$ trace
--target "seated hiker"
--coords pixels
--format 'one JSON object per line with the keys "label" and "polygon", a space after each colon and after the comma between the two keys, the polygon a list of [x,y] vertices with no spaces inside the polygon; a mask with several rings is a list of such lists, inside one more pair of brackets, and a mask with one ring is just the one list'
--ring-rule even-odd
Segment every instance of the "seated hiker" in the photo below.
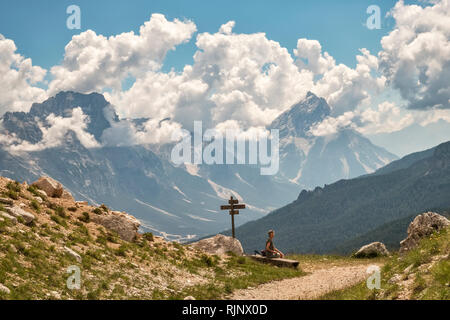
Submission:
{"label": "seated hiker", "polygon": [[284,256],[284,254],[274,246],[273,239],[275,234],[273,230],[269,230],[268,233],[269,238],[268,239],[266,242],[265,252],[265,256],[269,258],[283,258]]}

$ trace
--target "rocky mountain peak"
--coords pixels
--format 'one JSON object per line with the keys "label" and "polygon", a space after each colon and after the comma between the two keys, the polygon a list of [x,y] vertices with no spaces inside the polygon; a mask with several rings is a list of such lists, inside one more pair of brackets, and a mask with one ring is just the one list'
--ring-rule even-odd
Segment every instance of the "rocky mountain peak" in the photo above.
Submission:
{"label": "rocky mountain peak", "polygon": [[[42,133],[39,127],[39,122],[47,127],[46,119],[49,115],[53,114],[60,117],[70,117],[73,109],[80,107],[85,115],[89,116],[89,123],[87,129],[98,141],[104,130],[110,127],[109,119],[105,116],[104,110],[109,104],[102,94],[96,93],[85,94],[69,91],[62,91],[41,103],[33,103],[29,112],[6,112],[3,117],[3,127],[10,133],[15,133],[20,139],[29,141],[35,143],[42,139]],[[113,121],[119,121],[118,116],[113,112]]]}
{"label": "rocky mountain peak", "polygon": [[294,105],[274,120],[270,126],[272,128],[278,128],[280,131],[280,137],[291,136],[304,137],[313,124],[321,121],[330,114],[331,110],[325,99],[317,97],[314,93],[308,92],[305,98]]}

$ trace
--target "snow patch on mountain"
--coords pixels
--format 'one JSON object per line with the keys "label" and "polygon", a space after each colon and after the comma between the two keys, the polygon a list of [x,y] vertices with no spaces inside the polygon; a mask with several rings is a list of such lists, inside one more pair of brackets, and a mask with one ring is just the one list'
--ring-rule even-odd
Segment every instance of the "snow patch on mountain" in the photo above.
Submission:
{"label": "snow patch on mountain", "polygon": [[201,177],[198,172],[199,172],[199,167],[197,165],[188,163],[183,164],[185,165],[186,170],[190,175],[197,176]]}
{"label": "snow patch on mountain", "polygon": [[255,188],[255,187],[242,178],[239,174],[239,173],[236,172],[235,175],[240,181],[253,188]]}
{"label": "snow patch on mountain", "polygon": [[186,215],[193,219],[207,222],[214,222],[214,220],[212,220],[205,218],[190,214],[188,214]]}
{"label": "snow patch on mountain", "polygon": [[170,213],[164,210],[151,205],[138,199],[135,199],[136,202],[140,204],[144,205],[151,208],[156,211],[164,214],[175,218],[179,218],[178,216],[172,213]]}
{"label": "snow patch on mountain", "polygon": [[375,171],[376,170],[374,170],[366,165],[365,163],[360,160],[360,156],[358,152],[354,152],[355,156],[357,160],[363,167],[366,172],[367,173],[371,173]]}
{"label": "snow patch on mountain", "polygon": [[345,157],[341,157],[343,158],[340,158],[340,162],[342,163],[342,170],[344,171],[342,171],[345,178],[348,178],[349,176],[350,168],[349,170],[349,165],[346,158]]}
{"label": "snow patch on mountain", "polygon": [[173,189],[174,189],[182,195],[187,198],[188,198],[185,193],[180,190],[175,184],[173,187]]}
{"label": "snow patch on mountain", "polygon": [[218,197],[228,200],[231,197],[229,196],[233,196],[240,201],[243,201],[243,198],[235,191],[228,188],[222,186],[212,181],[212,180],[209,179],[207,180],[215,192]]}

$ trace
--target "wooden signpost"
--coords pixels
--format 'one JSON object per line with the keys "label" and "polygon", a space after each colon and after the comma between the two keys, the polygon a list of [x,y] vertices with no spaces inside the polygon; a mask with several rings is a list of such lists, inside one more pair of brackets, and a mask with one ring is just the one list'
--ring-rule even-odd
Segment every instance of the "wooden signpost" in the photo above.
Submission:
{"label": "wooden signpost", "polygon": [[220,209],[223,210],[229,210],[229,214],[231,215],[232,225],[232,237],[235,238],[235,232],[234,219],[234,215],[239,214],[239,210],[236,209],[245,209],[245,204],[239,204],[239,202],[237,199],[233,199],[233,195],[232,197],[231,195],[230,200],[228,200],[229,205],[224,205],[220,206]]}

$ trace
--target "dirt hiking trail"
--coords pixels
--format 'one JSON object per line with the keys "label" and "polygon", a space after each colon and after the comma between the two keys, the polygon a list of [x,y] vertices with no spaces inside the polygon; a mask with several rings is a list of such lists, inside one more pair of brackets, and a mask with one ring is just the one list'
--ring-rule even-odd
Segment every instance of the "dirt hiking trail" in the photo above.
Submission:
{"label": "dirt hiking trail", "polygon": [[289,300],[316,299],[325,294],[331,291],[342,289],[356,284],[366,279],[370,274],[365,272],[370,265],[377,265],[381,267],[381,263],[372,263],[343,266],[311,266],[313,265],[302,266],[302,270],[310,274],[299,277],[266,283],[254,288],[241,289],[236,291],[227,298],[234,300]]}

